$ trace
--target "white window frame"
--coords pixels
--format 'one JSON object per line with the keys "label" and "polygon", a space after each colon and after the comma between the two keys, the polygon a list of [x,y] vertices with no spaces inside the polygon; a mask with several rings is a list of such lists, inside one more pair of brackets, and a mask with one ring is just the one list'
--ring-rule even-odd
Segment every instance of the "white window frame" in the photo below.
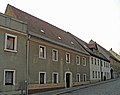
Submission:
{"label": "white window frame", "polygon": [[[80,65],[80,56],[76,55],[76,62],[77,65]],[[78,61],[77,58],[79,58],[79,62],[77,62]]]}
{"label": "white window frame", "polygon": [[[10,34],[6,33],[5,36],[5,46],[4,50],[7,51],[13,52],[17,52],[17,36]],[[8,36],[13,37],[15,38],[14,45],[14,50],[8,49],[7,48],[7,38]]]}
{"label": "white window frame", "polygon": [[[46,59],[46,47],[42,45],[39,45],[39,58],[44,59]],[[40,47],[43,47],[44,49],[44,57],[40,56]]]}
{"label": "white window frame", "polygon": [[[81,81],[80,77],[80,73],[77,73],[76,76],[76,82],[80,82]],[[79,75],[79,80],[77,80],[78,78]]]}
{"label": "white window frame", "polygon": [[[66,63],[70,63],[70,53],[66,52]],[[67,58],[67,54],[69,57],[69,61]],[[68,60],[68,61],[67,62],[67,60]]]}
{"label": "white window frame", "polygon": [[[52,60],[54,61],[58,61],[58,50],[54,49],[52,49]],[[54,56],[55,57],[53,53],[54,53],[55,50],[56,52],[56,58],[57,56],[56,60],[55,60]]]}
{"label": "white window frame", "polygon": [[59,76],[58,72],[53,72],[52,75],[52,83],[57,84],[55,83],[54,82],[54,74],[57,74],[57,83],[59,83],[59,81],[58,76]]}
{"label": "white window frame", "polygon": [[4,69],[4,81],[4,85],[6,85],[5,82],[5,75],[6,73],[5,72],[7,71],[10,72],[8,71],[13,71],[13,84],[11,85],[15,85],[15,70],[8,69]]}
{"label": "white window frame", "polygon": [[[83,66],[86,66],[86,58],[84,57],[82,57],[82,62]],[[85,61],[83,61],[84,58]],[[84,62],[85,62],[85,63],[84,64]]]}
{"label": "white window frame", "polygon": [[44,84],[46,84],[46,72],[39,72],[39,84],[41,84],[40,81],[40,73],[44,73]]}
{"label": "white window frame", "polygon": [[[84,81],[85,83],[87,79],[86,74],[83,74],[83,83]],[[84,80],[84,75],[85,77],[85,81]]]}

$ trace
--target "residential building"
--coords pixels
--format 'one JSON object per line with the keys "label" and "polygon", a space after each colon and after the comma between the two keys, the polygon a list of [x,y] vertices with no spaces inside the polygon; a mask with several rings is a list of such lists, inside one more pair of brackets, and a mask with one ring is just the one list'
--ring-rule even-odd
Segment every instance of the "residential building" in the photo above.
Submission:
{"label": "residential building", "polygon": [[69,33],[63,30],[44,21],[31,15],[16,8],[8,4],[5,14],[15,18],[16,19],[26,22],[28,26],[28,30],[27,30],[29,37],[29,89],[41,89],[50,88],[48,89],[55,88],[70,87],[87,83],[89,83],[90,79],[90,77],[89,53],[81,46],[79,42],[74,39]]}
{"label": "residential building", "polygon": [[91,72],[91,80],[95,80],[98,79],[99,81],[102,80],[106,80],[111,78],[110,69],[111,69],[110,66],[110,60],[109,60],[105,57],[104,53],[102,53],[99,49],[99,47],[100,45],[92,40],[91,40],[88,45],[89,49],[93,50],[92,51],[92,54],[93,52],[95,56],[96,54],[97,58],[95,57],[91,57],[91,61],[90,59],[91,65],[90,66],[92,71]]}
{"label": "residential building", "polygon": [[[113,51],[112,47],[109,51],[111,55],[110,59],[111,63],[111,74],[113,75],[111,75],[113,79],[114,78],[120,77],[120,55]],[[113,73],[114,74],[112,74],[112,73]]]}
{"label": "residential building", "polygon": [[[3,92],[7,92],[11,91],[11,92],[16,90],[19,91],[20,89],[24,89],[25,85],[25,76],[26,58],[26,53],[25,55],[26,49],[26,35],[27,27],[26,23],[23,22],[7,16],[1,13],[0,14],[0,95],[2,91]],[[8,93],[4,94],[7,95],[7,94]]]}
{"label": "residential building", "polygon": [[102,81],[103,80],[110,79],[110,61],[104,56],[105,55],[101,53],[98,48],[98,44],[92,40],[88,43],[85,42],[78,38],[73,35],[72,35],[76,40],[77,41],[81,44],[81,45],[90,55],[89,64],[90,62],[90,81],[93,82]]}

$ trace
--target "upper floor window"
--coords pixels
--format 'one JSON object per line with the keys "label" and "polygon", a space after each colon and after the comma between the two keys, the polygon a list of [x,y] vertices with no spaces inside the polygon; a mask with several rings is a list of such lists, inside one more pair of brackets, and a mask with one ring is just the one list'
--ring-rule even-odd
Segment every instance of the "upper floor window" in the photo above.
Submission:
{"label": "upper floor window", "polygon": [[102,59],[100,62],[101,68],[103,66]]}
{"label": "upper floor window", "polygon": [[66,53],[66,63],[70,63],[70,53]]}
{"label": "upper floor window", "polygon": [[80,56],[76,56],[76,61],[77,65],[80,65]]}
{"label": "upper floor window", "polygon": [[58,61],[58,50],[54,49],[52,51],[52,57],[53,61]]}
{"label": "upper floor window", "polygon": [[91,57],[91,62],[93,65],[93,57]]}
{"label": "upper floor window", "polygon": [[98,60],[98,67],[99,65],[99,58]]}
{"label": "upper floor window", "polygon": [[17,36],[9,34],[6,33],[5,40],[5,50],[9,51],[13,51],[16,52],[17,50]]}
{"label": "upper floor window", "polygon": [[86,58],[84,57],[83,56],[82,61],[83,66],[86,66]]}
{"label": "upper floor window", "polygon": [[41,45],[39,47],[39,58],[47,59],[46,58],[46,47]]}
{"label": "upper floor window", "polygon": [[95,66],[96,64],[96,57],[95,59]]}

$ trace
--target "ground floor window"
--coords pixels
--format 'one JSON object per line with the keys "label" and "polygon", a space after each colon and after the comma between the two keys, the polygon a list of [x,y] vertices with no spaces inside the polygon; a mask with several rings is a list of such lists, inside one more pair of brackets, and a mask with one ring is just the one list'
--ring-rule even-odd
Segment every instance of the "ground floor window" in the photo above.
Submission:
{"label": "ground floor window", "polygon": [[45,84],[46,82],[46,72],[39,72],[39,84]]}
{"label": "ground floor window", "polygon": [[86,74],[83,74],[83,82],[87,81],[86,80]]}
{"label": "ground floor window", "polygon": [[58,73],[57,72],[53,72],[52,75],[52,83],[58,83]]}
{"label": "ground floor window", "polygon": [[15,85],[15,70],[4,70],[4,85]]}
{"label": "ground floor window", "polygon": [[80,74],[78,72],[76,75],[76,82],[80,82]]}

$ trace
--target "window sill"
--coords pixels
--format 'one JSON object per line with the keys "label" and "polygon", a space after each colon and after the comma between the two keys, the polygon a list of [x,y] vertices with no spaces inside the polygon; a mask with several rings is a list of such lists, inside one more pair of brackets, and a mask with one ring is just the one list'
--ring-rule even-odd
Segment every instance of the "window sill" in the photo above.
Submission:
{"label": "window sill", "polygon": [[4,49],[4,51],[12,52],[16,53],[18,51],[14,50]]}

